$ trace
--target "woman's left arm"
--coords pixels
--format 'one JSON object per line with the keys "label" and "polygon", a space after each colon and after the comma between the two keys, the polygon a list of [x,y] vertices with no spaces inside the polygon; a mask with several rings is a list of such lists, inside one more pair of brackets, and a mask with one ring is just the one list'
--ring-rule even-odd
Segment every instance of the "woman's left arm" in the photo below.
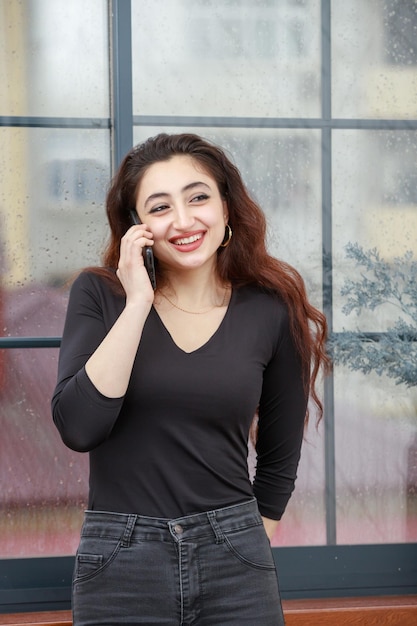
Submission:
{"label": "woman's left arm", "polygon": [[257,456],[257,467],[254,482],[254,494],[257,499],[260,512],[263,517],[266,531],[269,537],[275,531],[277,522],[281,517],[294,488],[304,432],[304,427],[308,398],[308,386],[303,376],[302,362],[293,341],[286,306],[280,305],[278,321],[275,317],[275,334],[278,326],[278,334],[273,354],[264,371],[262,393],[260,398],[258,428],[256,448]]}

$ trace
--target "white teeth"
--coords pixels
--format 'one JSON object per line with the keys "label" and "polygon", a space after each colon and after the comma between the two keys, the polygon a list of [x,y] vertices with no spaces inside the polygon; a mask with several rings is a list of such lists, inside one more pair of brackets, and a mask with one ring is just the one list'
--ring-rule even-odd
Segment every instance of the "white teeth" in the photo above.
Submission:
{"label": "white teeth", "polygon": [[188,244],[192,243],[200,239],[201,239],[202,235],[201,233],[192,236],[175,240],[175,244],[177,245],[181,245]]}

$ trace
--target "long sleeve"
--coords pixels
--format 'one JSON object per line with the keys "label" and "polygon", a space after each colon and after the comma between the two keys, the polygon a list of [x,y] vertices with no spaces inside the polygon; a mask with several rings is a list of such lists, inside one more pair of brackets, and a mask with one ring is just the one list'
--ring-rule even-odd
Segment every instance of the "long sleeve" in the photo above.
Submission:
{"label": "long sleeve", "polygon": [[264,372],[262,391],[259,408],[258,436],[256,445],[257,459],[257,466],[254,484],[254,492],[262,515],[272,519],[280,519],[285,509],[294,487],[301,450],[308,397],[303,383],[301,362],[290,335],[288,314],[281,316],[279,339],[275,352]]}
{"label": "long sleeve", "polygon": [[82,273],[73,284],[71,289],[59,358],[57,384],[52,400],[52,411],[53,419],[65,444],[72,449],[83,452],[91,450],[108,438],[116,421],[123,403],[123,398],[107,398],[96,389],[87,376],[84,365],[107,333],[119,315],[123,306],[123,299],[111,293],[106,281],[88,273]]}

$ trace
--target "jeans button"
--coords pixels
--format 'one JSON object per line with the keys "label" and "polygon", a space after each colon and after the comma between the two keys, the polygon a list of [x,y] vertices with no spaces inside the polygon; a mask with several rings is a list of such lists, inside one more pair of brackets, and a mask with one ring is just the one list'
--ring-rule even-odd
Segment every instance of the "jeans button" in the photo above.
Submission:
{"label": "jeans button", "polygon": [[181,535],[183,533],[183,529],[181,525],[179,524],[177,524],[174,526],[174,530],[176,534]]}

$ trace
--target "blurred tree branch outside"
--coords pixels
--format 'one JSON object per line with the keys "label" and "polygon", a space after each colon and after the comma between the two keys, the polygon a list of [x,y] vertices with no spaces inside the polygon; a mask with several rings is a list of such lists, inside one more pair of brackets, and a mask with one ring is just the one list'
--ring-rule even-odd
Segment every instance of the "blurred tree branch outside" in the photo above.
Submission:
{"label": "blurred tree branch outside", "polygon": [[397,384],[403,384],[409,387],[417,386],[417,262],[414,258],[412,252],[407,252],[401,257],[397,257],[389,262],[382,259],[376,249],[365,250],[357,244],[349,243],[346,247],[346,256],[355,262],[358,269],[358,278],[354,280],[346,279],[340,294],[348,299],[342,310],[347,316],[353,312],[359,316],[364,309],[372,311],[383,305],[390,304],[399,309],[399,316],[395,323],[384,332],[378,333],[364,332],[360,330],[332,333],[329,338],[329,351],[335,364],[344,365],[355,371],[360,371],[366,374],[372,371],[380,376],[385,375],[395,380]]}

